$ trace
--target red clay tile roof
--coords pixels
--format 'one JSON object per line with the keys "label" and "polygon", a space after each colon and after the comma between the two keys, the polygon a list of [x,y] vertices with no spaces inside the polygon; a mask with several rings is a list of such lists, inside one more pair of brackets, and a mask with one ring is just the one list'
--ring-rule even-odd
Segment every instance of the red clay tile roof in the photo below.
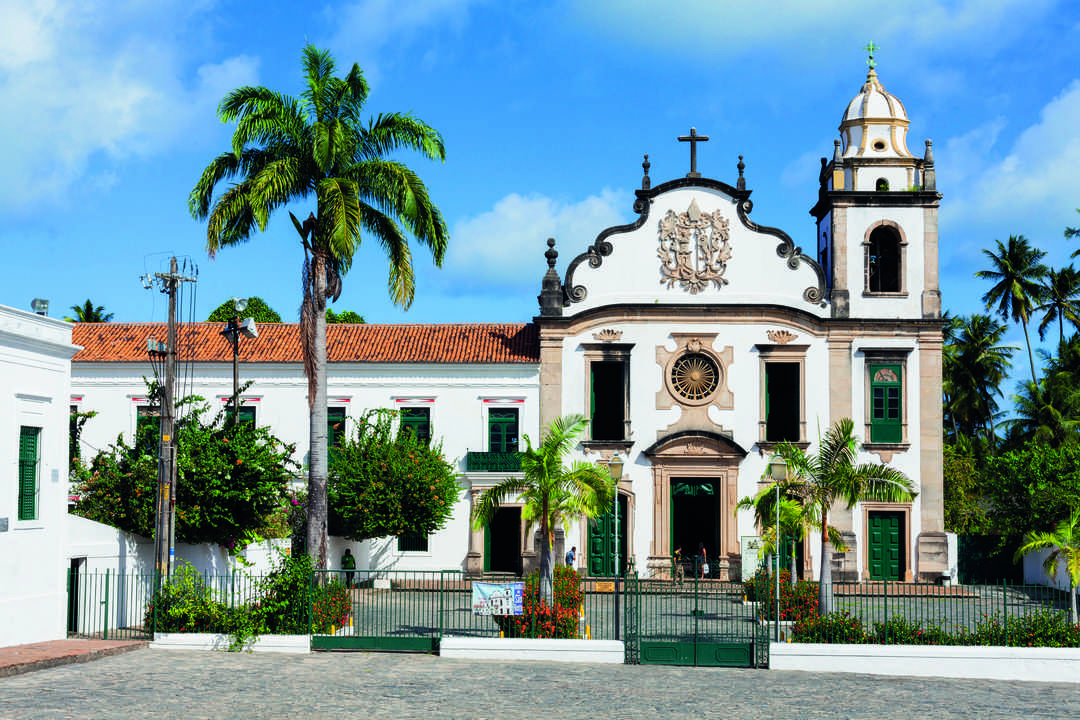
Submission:
{"label": "red clay tile roof", "polygon": [[[534,324],[437,324],[363,325],[333,324],[327,326],[328,362],[397,363],[537,363],[539,359],[539,331]],[[139,362],[148,360],[147,338],[165,342],[166,326],[160,323],[110,323],[74,323],[72,342],[84,348],[72,358],[74,362]],[[240,338],[239,357],[242,362],[300,363],[299,325],[283,324],[259,324],[257,339]],[[194,323],[181,326],[178,335],[179,359],[200,362],[231,362],[231,342],[220,334],[224,323]]]}

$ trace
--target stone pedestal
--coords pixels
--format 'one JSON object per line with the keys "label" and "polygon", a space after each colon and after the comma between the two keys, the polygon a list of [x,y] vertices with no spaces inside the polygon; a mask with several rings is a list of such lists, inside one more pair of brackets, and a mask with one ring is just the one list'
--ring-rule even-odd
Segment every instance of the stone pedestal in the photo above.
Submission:
{"label": "stone pedestal", "polygon": [[917,540],[917,561],[918,581],[923,582],[938,582],[942,576],[948,573],[948,544],[946,532],[928,531],[919,534]]}
{"label": "stone pedestal", "polygon": [[469,576],[478,576],[482,574],[483,570],[483,558],[481,552],[471,551],[467,554],[466,563],[466,571]]}

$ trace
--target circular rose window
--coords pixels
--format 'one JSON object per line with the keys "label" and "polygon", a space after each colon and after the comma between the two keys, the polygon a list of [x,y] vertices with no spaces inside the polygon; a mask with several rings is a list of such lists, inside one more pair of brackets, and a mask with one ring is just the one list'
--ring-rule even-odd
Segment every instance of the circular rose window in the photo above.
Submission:
{"label": "circular rose window", "polygon": [[719,370],[715,362],[705,354],[699,353],[689,353],[677,359],[673,364],[671,370],[671,385],[677,394],[690,401],[700,401],[712,394],[718,386],[719,380]]}

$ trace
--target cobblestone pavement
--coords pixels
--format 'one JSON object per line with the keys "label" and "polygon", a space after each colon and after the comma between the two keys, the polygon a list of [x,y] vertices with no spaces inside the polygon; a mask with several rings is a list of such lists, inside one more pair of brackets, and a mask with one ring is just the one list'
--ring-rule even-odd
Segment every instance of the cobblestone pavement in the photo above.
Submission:
{"label": "cobblestone pavement", "polygon": [[906,720],[961,718],[1059,718],[1080,716],[1080,689],[1077,685],[988,681],[937,680],[750,670],[521,662],[517,663],[453,660],[420,654],[318,653],[307,655],[239,654],[165,650],[141,650],[92,662],[39,671],[0,680],[0,718],[183,719],[364,718],[368,720],[462,718],[512,720],[527,718],[736,718],[746,720],[761,718],[902,718]]}

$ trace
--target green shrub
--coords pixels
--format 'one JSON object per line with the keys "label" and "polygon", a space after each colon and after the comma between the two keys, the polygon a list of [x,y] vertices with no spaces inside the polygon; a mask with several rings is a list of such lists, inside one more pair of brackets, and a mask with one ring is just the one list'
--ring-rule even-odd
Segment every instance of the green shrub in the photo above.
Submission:
{"label": "green shrub", "polygon": [[525,638],[549,638],[572,639],[577,637],[581,607],[584,597],[580,576],[571,568],[564,566],[556,566],[553,575],[553,601],[551,605],[540,599],[540,575],[538,570],[527,577],[523,591],[523,614],[519,616],[492,616],[506,637]]}
{"label": "green shrub", "polygon": [[1008,618],[1003,620],[999,614],[985,616],[977,625],[974,631],[966,634],[965,642],[955,644],[967,644],[987,646],[1040,647],[1080,647],[1080,625],[1068,623],[1065,613],[1043,609],[1025,616]]}
{"label": "green shrub", "polygon": [[925,626],[919,622],[911,623],[905,616],[897,615],[890,618],[885,623],[875,623],[872,631],[866,639],[869,642],[898,645],[934,645],[957,644],[951,642],[952,636],[940,626],[930,625]]}
{"label": "green shrub", "polygon": [[310,557],[306,555],[289,555],[279,552],[278,561],[275,567],[263,580],[260,586],[261,596],[260,607],[268,632],[276,634],[305,634],[309,633],[308,607],[311,589],[311,581],[314,565]]}
{"label": "green shrub", "polygon": [[858,618],[851,617],[849,612],[810,616],[798,621],[793,627],[793,638],[795,642],[859,644],[866,642],[866,638],[862,623]]}
{"label": "green shrub", "polygon": [[144,618],[145,625],[159,632],[228,632],[229,610],[224,604],[214,599],[212,590],[193,566],[183,561],[147,606]]}

